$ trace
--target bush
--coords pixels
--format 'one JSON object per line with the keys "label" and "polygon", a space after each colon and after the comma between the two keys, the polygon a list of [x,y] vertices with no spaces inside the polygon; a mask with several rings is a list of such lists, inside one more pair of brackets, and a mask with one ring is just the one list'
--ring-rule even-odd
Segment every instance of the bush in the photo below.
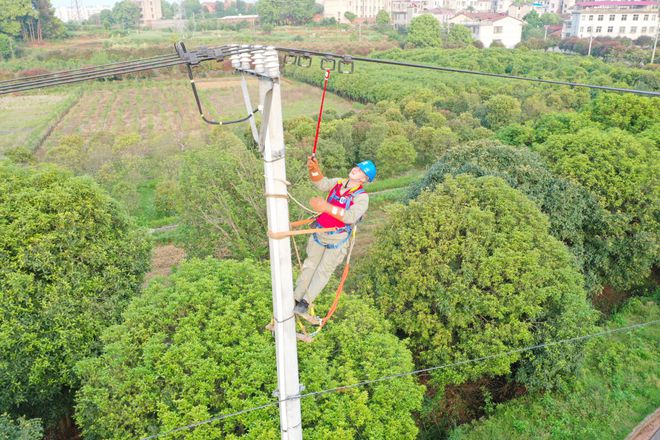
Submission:
{"label": "bush", "polygon": [[[269,266],[248,261],[206,259],[184,262],[169,280],[155,281],[125,310],[123,323],[113,327],[104,334],[104,353],[79,364],[84,385],[77,396],[76,417],[86,440],[139,438],[163,432],[189,423],[271,402],[277,385],[273,337],[262,328],[272,317]],[[413,369],[411,354],[391,332],[390,326],[367,302],[346,297],[332,321],[312,344],[299,346],[300,381],[308,392]],[[302,400],[303,426],[309,438],[385,438],[394,431],[400,439],[414,439],[418,431],[410,412],[420,408],[423,389],[409,377]],[[254,439],[276,439],[280,437],[278,407],[272,407],[198,427],[185,436],[190,439],[249,438]]]}
{"label": "bush", "polygon": [[505,95],[495,95],[484,103],[485,113],[483,123],[488,127],[496,130],[506,125],[517,122],[521,116],[521,108],[520,103],[516,98]]}
{"label": "bush", "polygon": [[611,249],[608,271],[613,287],[625,290],[642,284],[650,274],[652,267],[658,263],[658,232],[660,228],[658,221],[657,177],[660,173],[660,162],[657,150],[652,143],[618,129],[603,131],[596,128],[585,128],[574,133],[551,135],[545,142],[534,147],[550,164],[551,169],[557,173],[576,181],[595,194],[600,205],[609,212],[607,220],[610,238],[607,246]]}
{"label": "bush", "polygon": [[43,418],[48,426],[70,408],[70,390],[76,390],[78,383],[73,367],[77,361],[97,351],[101,330],[115,322],[128,299],[136,294],[149,267],[150,247],[143,233],[135,229],[123,210],[91,180],[72,176],[55,168],[22,168],[4,163],[0,163],[0,279],[0,315],[4,317],[0,322],[0,411]]}
{"label": "bush", "polygon": [[22,417],[14,421],[6,414],[0,414],[0,439],[7,440],[41,440],[44,436],[40,419],[32,419],[28,420]]}
{"label": "bush", "polygon": [[548,170],[540,157],[526,148],[518,148],[502,145],[494,141],[477,141],[450,150],[429,170],[424,178],[410,189],[408,200],[418,197],[423,190],[432,190],[443,182],[448,175],[470,174],[476,177],[485,176],[494,176],[502,178],[512,187],[520,191],[533,201],[543,213],[548,216],[550,226],[549,231],[553,236],[567,245],[574,256],[584,276],[586,289],[589,294],[594,295],[600,292],[602,285],[608,283],[605,261],[607,260],[605,214],[591,194],[580,186],[556,177]]}
{"label": "bush", "polygon": [[412,145],[404,136],[396,135],[385,139],[377,151],[376,156],[379,173],[382,177],[388,177],[402,172],[409,169],[414,165],[416,158],[416,152]]}
{"label": "bush", "polygon": [[[389,221],[371,251],[372,260],[364,270],[361,292],[374,298],[381,311],[391,319],[400,335],[408,338],[420,368],[480,357],[542,342],[587,333],[591,328],[594,315],[585,298],[582,279],[565,247],[550,235],[548,220],[530,200],[498,178],[461,175],[454,178],[449,176],[433,191],[424,192],[407,206],[397,206],[390,212]],[[526,386],[533,388],[548,388],[556,384],[564,374],[571,374],[579,366],[580,348],[572,345],[533,354],[516,353],[432,373],[439,387],[447,383],[458,384],[485,376],[509,374],[513,369]]]}
{"label": "bush", "polygon": [[441,43],[440,36],[440,24],[431,14],[423,14],[412,19],[409,26],[408,43],[416,47],[422,48],[427,47],[440,47]]}
{"label": "bush", "polygon": [[0,59],[6,60],[14,56],[14,42],[12,38],[8,35],[4,34],[0,34]]}
{"label": "bush", "polygon": [[187,152],[184,158],[179,183],[181,202],[179,209],[182,228],[184,246],[188,255],[197,256],[231,256],[240,258],[249,256],[259,258],[266,256],[268,251],[267,240],[264,233],[267,229],[267,222],[263,196],[264,187],[262,166],[253,154],[247,150],[242,142],[230,132],[219,130],[215,135],[211,145]]}
{"label": "bush", "polygon": [[602,94],[592,101],[591,105],[590,114],[592,120],[599,122],[609,127],[617,127],[635,133],[643,131],[649,128],[654,124],[660,123],[660,112],[658,112],[657,105],[653,98],[644,97],[633,95],[628,95],[608,93]]}

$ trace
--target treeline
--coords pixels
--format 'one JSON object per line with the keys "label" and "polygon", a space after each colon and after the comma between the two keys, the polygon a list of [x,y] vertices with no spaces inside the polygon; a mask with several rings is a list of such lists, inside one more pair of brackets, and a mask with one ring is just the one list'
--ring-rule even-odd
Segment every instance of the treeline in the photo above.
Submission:
{"label": "treeline", "polygon": [[45,39],[60,38],[66,35],[66,30],[63,23],[56,16],[50,0],[2,0],[0,4],[0,60],[14,57],[16,53],[16,41],[29,42],[41,42]]}

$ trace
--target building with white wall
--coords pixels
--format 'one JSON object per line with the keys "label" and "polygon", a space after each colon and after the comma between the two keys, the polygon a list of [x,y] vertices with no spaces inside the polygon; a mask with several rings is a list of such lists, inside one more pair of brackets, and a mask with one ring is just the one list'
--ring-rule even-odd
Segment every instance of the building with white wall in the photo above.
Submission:
{"label": "building with white wall", "polygon": [[136,0],[136,2],[141,8],[142,15],[141,18],[142,23],[147,23],[158,20],[162,19],[163,15],[162,16],[161,0]]}
{"label": "building with white wall", "polygon": [[500,41],[506,48],[514,48],[521,41],[523,21],[504,14],[489,12],[461,12],[449,20],[450,23],[463,25],[470,29],[474,38],[482,42],[484,47],[488,47],[495,41]]}
{"label": "building with white wall", "polygon": [[111,10],[112,6],[87,6],[79,5],[79,7],[60,7],[55,9],[55,16],[64,22],[81,22],[89,19],[92,15],[97,14],[106,9]]}
{"label": "building with white wall", "polygon": [[344,16],[346,12],[350,12],[356,15],[358,19],[369,21],[373,21],[380,10],[391,12],[391,0],[325,0],[322,4],[324,8],[323,18],[333,18],[342,23],[346,23],[350,22]]}
{"label": "building with white wall", "polygon": [[659,24],[658,3],[654,1],[644,0],[621,1],[603,0],[599,1],[589,1],[576,3],[569,20],[564,23],[562,37],[576,37],[580,38],[601,37],[623,37],[635,39],[641,36],[648,36],[655,37]]}

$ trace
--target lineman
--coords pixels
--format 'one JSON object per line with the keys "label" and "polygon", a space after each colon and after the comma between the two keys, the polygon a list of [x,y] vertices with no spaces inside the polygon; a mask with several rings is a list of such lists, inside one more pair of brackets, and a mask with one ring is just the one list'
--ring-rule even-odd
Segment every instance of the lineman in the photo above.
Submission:
{"label": "lineman", "polygon": [[308,308],[325,286],[336,267],[346,256],[350,237],[354,226],[368,210],[369,198],[363,187],[365,183],[373,181],[376,175],[376,166],[369,160],[358,163],[349,172],[348,179],[328,178],[323,176],[316,159],[310,156],[307,162],[310,178],[315,186],[322,191],[329,191],[327,198],[315,197],[310,200],[310,206],[320,214],[315,221],[316,226],[322,228],[337,227],[336,231],[313,234],[308,241],[306,258],[295,288],[294,295],[296,302],[294,313],[305,314]]}

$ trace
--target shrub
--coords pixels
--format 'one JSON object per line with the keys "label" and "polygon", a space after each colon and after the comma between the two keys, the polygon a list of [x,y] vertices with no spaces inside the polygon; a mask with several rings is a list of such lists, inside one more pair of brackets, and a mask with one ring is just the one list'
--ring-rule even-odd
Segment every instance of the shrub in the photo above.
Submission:
{"label": "shrub", "polygon": [[550,164],[551,169],[557,173],[576,181],[595,194],[599,203],[609,214],[607,219],[610,236],[608,246],[611,250],[608,271],[613,286],[618,289],[629,289],[642,283],[650,274],[651,268],[658,263],[658,233],[659,229],[658,218],[657,177],[660,173],[660,162],[657,149],[651,143],[618,129],[603,131],[596,128],[584,128],[575,133],[552,135],[545,142],[534,147]]}
{"label": "shrub", "polygon": [[450,150],[437,162],[431,168],[421,182],[411,187],[407,200],[417,198],[423,190],[432,190],[443,182],[448,175],[469,174],[476,177],[485,176],[494,176],[502,178],[512,187],[520,191],[533,201],[549,220],[549,230],[552,235],[566,244],[575,258],[584,276],[586,291],[593,295],[599,292],[603,284],[608,283],[605,261],[608,257],[606,246],[607,236],[605,222],[605,213],[590,193],[580,186],[555,176],[547,169],[540,156],[526,149],[502,145],[494,141],[477,141]]}
{"label": "shrub", "polygon": [[[565,247],[549,234],[548,220],[528,198],[498,178],[460,175],[455,178],[449,176],[433,191],[425,191],[407,206],[397,206],[390,212],[389,221],[371,251],[372,259],[364,271],[361,292],[374,298],[379,307],[393,322],[399,334],[408,338],[420,368],[480,357],[546,341],[583,334],[590,330],[594,315],[585,298],[582,279]],[[459,383],[486,375],[504,375],[514,370],[528,387],[544,388],[554,386],[564,374],[572,374],[579,364],[580,348],[573,345],[530,354],[515,353],[484,361],[433,372],[436,384]]]}
{"label": "shrub", "polygon": [[218,131],[214,137],[213,144],[185,153],[179,183],[181,197],[180,220],[182,225],[184,246],[188,255],[198,256],[206,255],[263,258],[268,253],[267,242],[264,232],[267,228],[266,212],[263,202],[263,168],[254,155],[247,150],[239,138],[227,131]]}
{"label": "shrub", "polygon": [[73,369],[74,363],[98,350],[100,332],[106,327],[117,321],[121,310],[129,298],[136,294],[149,267],[150,247],[144,235],[135,228],[122,209],[91,180],[72,176],[55,168],[26,168],[0,163],[0,290],[3,298],[0,304],[0,399],[0,411],[43,418],[48,424],[68,410],[70,390],[76,390],[78,380]]}
{"label": "shrub", "polygon": [[441,43],[440,36],[440,24],[431,14],[423,14],[412,19],[409,28],[408,43],[416,47],[440,47]]}
{"label": "shrub", "polygon": [[26,419],[21,417],[16,420],[12,420],[7,414],[0,414],[0,439],[13,440],[41,440],[44,436],[40,419]]}
{"label": "shrub", "polygon": [[505,95],[495,95],[484,103],[485,111],[484,124],[488,127],[496,130],[508,124],[517,122],[521,116],[521,108],[520,103],[516,98]]}
{"label": "shrub", "polygon": [[608,93],[602,94],[592,101],[590,112],[591,119],[595,121],[600,122],[609,127],[617,127],[635,133],[643,131],[649,128],[654,124],[660,123],[660,115],[657,108],[657,104],[653,98],[644,97],[633,95],[628,95]]}
{"label": "shrub", "polygon": [[[104,335],[105,347],[101,356],[84,361],[79,365],[84,384],[77,396],[76,417],[86,440],[140,438],[217,415],[241,410],[273,401],[272,393],[277,387],[273,337],[262,328],[271,319],[272,313],[269,271],[267,265],[248,261],[216,260],[210,259],[184,262],[169,280],[156,280],[125,310],[123,323],[109,329]],[[313,344],[299,346],[300,380],[308,392],[413,369],[411,354],[391,332],[390,326],[367,302],[346,297],[331,322]],[[302,401],[303,427],[310,438],[385,438],[395,431],[400,439],[414,439],[418,431],[410,412],[420,408],[423,390],[411,376],[362,388],[355,388]],[[266,409],[201,426],[185,436],[191,439],[251,438],[276,439],[280,437],[277,405]]]}
{"label": "shrub", "polygon": [[385,139],[377,151],[376,156],[379,173],[382,177],[388,177],[412,168],[415,162],[416,156],[415,150],[411,143],[403,136],[397,135]]}

